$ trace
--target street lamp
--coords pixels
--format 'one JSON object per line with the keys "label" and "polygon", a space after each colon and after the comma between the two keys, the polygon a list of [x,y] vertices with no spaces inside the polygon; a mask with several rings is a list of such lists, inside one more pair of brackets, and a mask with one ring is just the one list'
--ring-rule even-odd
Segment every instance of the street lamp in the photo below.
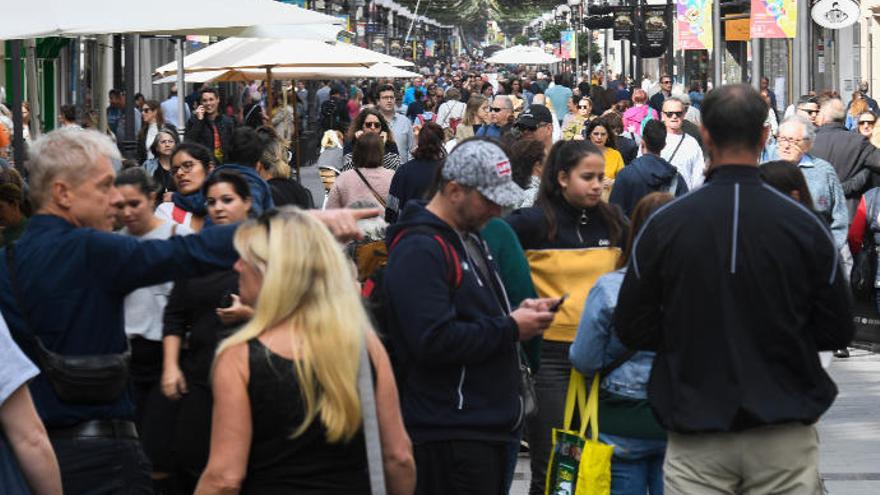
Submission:
{"label": "street lamp", "polygon": [[[578,10],[571,15],[576,20],[572,24],[574,25],[575,33],[574,43],[575,41],[576,69],[575,73],[578,80],[581,75],[581,69],[579,57],[579,48],[580,26],[582,15],[582,0],[568,0],[569,10],[576,8]],[[589,64],[589,35],[588,37],[588,66]],[[589,66],[588,68],[588,74],[589,72]]]}

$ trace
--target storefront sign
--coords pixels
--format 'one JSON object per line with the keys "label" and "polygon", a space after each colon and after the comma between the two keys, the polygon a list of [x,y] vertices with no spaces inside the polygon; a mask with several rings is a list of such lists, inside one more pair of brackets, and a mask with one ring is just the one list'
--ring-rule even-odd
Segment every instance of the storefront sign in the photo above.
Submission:
{"label": "storefront sign", "polygon": [[633,8],[624,6],[623,7],[617,6],[619,7],[612,7],[614,19],[613,32],[613,36],[614,40],[634,40],[633,32],[634,34],[635,17]]}
{"label": "storefront sign", "polygon": [[811,10],[811,17],[815,23],[825,28],[832,29],[841,29],[853,25],[858,19],[860,11],[859,1],[853,0],[814,0]]}
{"label": "storefront sign", "polygon": [[676,20],[678,27],[678,39],[677,48],[685,50],[713,50],[713,31],[712,26],[713,0],[677,0],[677,11]]}
{"label": "storefront sign", "polygon": [[668,6],[643,6],[644,36],[647,48],[652,51],[665,51],[669,35],[672,30],[667,24],[667,20],[669,12]]}
{"label": "storefront sign", "polygon": [[751,0],[750,38],[794,38],[797,31],[797,0]]}
{"label": "storefront sign", "polygon": [[737,19],[735,20],[731,20],[725,21],[725,41],[750,41],[750,19]]}

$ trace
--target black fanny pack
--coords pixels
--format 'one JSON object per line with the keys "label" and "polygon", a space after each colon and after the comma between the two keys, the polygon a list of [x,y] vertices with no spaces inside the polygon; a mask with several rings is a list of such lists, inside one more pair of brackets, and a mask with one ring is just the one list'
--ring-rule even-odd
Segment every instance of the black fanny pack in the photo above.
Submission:
{"label": "black fanny pack", "polygon": [[63,402],[72,404],[93,405],[108,404],[116,401],[122,396],[128,384],[131,351],[126,338],[126,350],[119,354],[84,355],[72,356],[62,355],[48,350],[34,333],[17,286],[14,267],[14,243],[6,247],[6,258],[11,287],[17,301],[26,328],[24,332],[10,327],[10,331],[15,341],[44,374],[56,394]]}

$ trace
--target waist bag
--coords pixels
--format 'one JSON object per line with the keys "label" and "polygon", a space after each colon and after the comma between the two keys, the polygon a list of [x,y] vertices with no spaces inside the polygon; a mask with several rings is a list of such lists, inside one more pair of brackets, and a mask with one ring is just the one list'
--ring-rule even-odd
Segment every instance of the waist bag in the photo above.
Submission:
{"label": "waist bag", "polygon": [[7,246],[6,257],[11,287],[19,306],[26,331],[15,329],[10,325],[11,334],[21,348],[38,367],[48,380],[54,392],[64,402],[72,404],[94,405],[112,403],[121,397],[127,386],[128,382],[131,351],[126,338],[126,350],[119,354],[108,354],[67,356],[50,351],[35,334],[28,318],[17,284],[14,266],[14,243]]}

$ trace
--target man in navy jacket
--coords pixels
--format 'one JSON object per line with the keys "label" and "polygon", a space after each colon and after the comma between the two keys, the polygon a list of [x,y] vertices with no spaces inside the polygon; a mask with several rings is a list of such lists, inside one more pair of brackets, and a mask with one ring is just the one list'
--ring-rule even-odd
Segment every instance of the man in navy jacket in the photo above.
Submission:
{"label": "man in navy jacket", "polygon": [[703,136],[713,164],[704,186],[662,207],[647,221],[632,246],[630,260],[615,312],[615,327],[622,342],[632,349],[657,351],[647,395],[654,414],[669,433],[664,474],[668,493],[732,494],[739,493],[822,494],[818,470],[818,442],[814,424],[831,405],[838,390],[819,362],[817,351],[845,348],[854,333],[849,289],[831,233],[816,214],[761,181],[756,163],[768,131],[763,125],[768,109],[756,90],[743,84],[713,89],[703,102]]}
{"label": "man in navy jacket", "polygon": [[492,494],[502,493],[511,442],[517,439],[525,416],[520,387],[517,343],[539,335],[551,324],[554,314],[548,310],[553,300],[526,300],[516,310],[511,310],[494,262],[478,232],[490,218],[500,215],[502,206],[517,205],[523,191],[513,182],[509,161],[499,146],[483,138],[473,138],[458,145],[448,156],[443,167],[441,188],[429,203],[410,201],[398,223],[389,228],[388,237],[392,245],[384,281],[393,330],[390,334],[405,424],[413,442],[418,472],[418,495],[459,493]]}
{"label": "man in navy jacket", "polygon": [[[31,146],[28,166],[31,197],[37,212],[13,248],[14,287],[7,265],[9,252],[5,249],[0,257],[0,308],[13,336],[32,334],[50,351],[65,356],[90,356],[120,354],[127,350],[123,310],[124,297],[134,289],[231,267],[238,257],[231,242],[236,226],[219,226],[204,229],[200,234],[145,241],[110,233],[123,198],[114,185],[113,161],[121,160],[118,149],[105,135],[92,131],[61,129],[43,136]],[[139,443],[133,421],[134,407],[128,392],[98,403],[85,404],[62,401],[43,372],[29,384],[36,408],[46,426],[58,459],[65,493],[153,493],[150,465]],[[317,214],[340,237],[351,237],[357,234],[354,215],[349,210],[341,214]],[[371,210],[363,214],[374,216],[380,212]]]}

